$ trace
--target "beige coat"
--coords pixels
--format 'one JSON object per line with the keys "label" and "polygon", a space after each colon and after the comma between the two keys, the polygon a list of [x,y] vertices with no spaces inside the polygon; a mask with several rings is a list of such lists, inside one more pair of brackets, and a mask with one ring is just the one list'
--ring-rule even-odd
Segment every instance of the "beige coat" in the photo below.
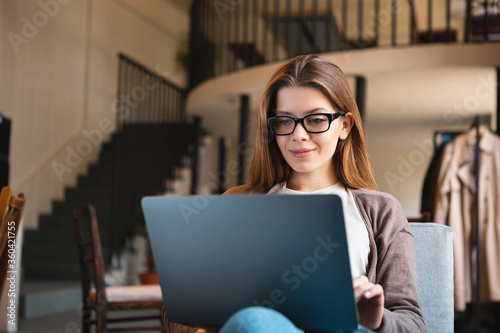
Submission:
{"label": "beige coat", "polygon": [[[474,130],[458,137],[447,145],[443,153],[442,162],[438,177],[435,210],[435,221],[452,227],[454,234],[454,241],[455,308],[461,311],[465,310],[466,303],[472,301],[475,290],[476,271],[475,220],[475,197],[476,193],[474,155],[476,138]],[[481,251],[481,266],[480,275],[481,301],[500,301],[500,137],[486,130],[480,141],[479,198],[479,220]]]}

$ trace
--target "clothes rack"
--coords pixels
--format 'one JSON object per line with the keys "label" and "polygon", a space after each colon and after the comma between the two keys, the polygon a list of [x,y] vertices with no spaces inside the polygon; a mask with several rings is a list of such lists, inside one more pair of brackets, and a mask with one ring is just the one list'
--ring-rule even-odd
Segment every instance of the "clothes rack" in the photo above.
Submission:
{"label": "clothes rack", "polygon": [[480,256],[481,248],[480,244],[479,203],[479,180],[480,160],[480,156],[479,145],[481,137],[480,130],[481,120],[481,116],[477,115],[475,118],[476,142],[475,143],[475,182],[476,186],[475,201],[476,212],[475,210],[476,232],[476,279],[475,308],[475,332],[479,332],[480,322]]}
{"label": "clothes rack", "polygon": [[[481,246],[479,216],[479,182],[480,162],[481,120],[481,115],[476,115],[473,123],[471,127],[475,132],[476,137],[474,151],[474,174],[476,189],[474,200],[476,209],[475,212],[475,227],[476,233],[475,237],[476,253],[476,265],[475,269],[476,273],[476,278],[474,287],[475,293],[473,298],[474,306],[473,310],[475,315],[474,328],[474,332],[479,332],[480,326],[480,316],[481,312],[480,301],[480,252]],[[458,136],[465,133],[458,131],[448,131],[436,130],[433,137],[435,152],[440,148],[444,148],[443,144],[446,144],[452,141]]]}

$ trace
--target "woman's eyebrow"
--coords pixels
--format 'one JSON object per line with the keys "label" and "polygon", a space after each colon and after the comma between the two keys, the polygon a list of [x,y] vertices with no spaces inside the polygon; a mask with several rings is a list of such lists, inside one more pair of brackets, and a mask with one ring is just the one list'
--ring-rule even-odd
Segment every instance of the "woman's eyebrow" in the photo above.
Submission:
{"label": "woman's eyebrow", "polygon": [[[329,112],[323,107],[318,107],[307,111],[305,111],[301,114],[305,115],[315,113],[315,112],[320,111]],[[291,116],[294,115],[294,114],[288,111],[276,110],[276,115],[287,115]]]}

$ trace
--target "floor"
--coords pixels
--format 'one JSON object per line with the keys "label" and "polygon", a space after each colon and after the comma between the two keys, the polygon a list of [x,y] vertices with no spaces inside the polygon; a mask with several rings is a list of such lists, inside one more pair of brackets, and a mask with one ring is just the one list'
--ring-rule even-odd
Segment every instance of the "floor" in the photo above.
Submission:
{"label": "floor", "polygon": [[[18,325],[18,333],[81,333],[81,320],[79,315],[76,310],[67,312],[30,319],[20,318]],[[150,321],[145,325],[157,325],[160,321]],[[126,313],[129,314],[134,314],[134,310]],[[146,313],[146,315],[156,313],[154,312]],[[141,314],[145,314],[144,310]]]}
{"label": "floor", "polygon": [[18,325],[18,333],[74,333],[81,332],[81,322],[79,314],[75,311],[67,312],[28,319],[24,318],[20,318]]}
{"label": "floor", "polygon": [[[81,333],[81,320],[77,309],[67,312],[29,319],[22,318],[19,320],[18,333]],[[495,304],[483,306],[483,316],[479,330],[474,330],[474,321],[471,313],[457,316],[455,323],[455,333],[468,333],[472,332],[481,333],[496,333],[500,332],[500,303]],[[155,325],[158,323],[152,320],[149,325]],[[134,313],[133,311],[126,313],[128,314]]]}

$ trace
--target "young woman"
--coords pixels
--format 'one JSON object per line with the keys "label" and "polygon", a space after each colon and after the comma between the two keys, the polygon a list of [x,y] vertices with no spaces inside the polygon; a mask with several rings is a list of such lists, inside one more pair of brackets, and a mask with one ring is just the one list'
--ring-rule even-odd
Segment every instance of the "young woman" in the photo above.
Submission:
{"label": "young woman", "polygon": [[[416,269],[413,246],[413,237],[401,205],[395,198],[387,194],[375,191],[375,184],[371,171],[359,112],[347,80],[340,68],[314,55],[297,57],[281,66],[272,76],[262,96],[258,117],[256,141],[247,184],[230,189],[224,195],[261,193],[274,194],[337,194],[342,198],[344,209],[353,282],[361,325],[373,330],[385,332],[426,332],[426,326],[417,293]],[[221,331],[228,332],[235,327],[246,328],[232,319]],[[269,315],[257,308],[269,318],[266,327],[274,320],[284,322],[282,317]],[[249,332],[261,332],[251,327],[247,327]]]}

